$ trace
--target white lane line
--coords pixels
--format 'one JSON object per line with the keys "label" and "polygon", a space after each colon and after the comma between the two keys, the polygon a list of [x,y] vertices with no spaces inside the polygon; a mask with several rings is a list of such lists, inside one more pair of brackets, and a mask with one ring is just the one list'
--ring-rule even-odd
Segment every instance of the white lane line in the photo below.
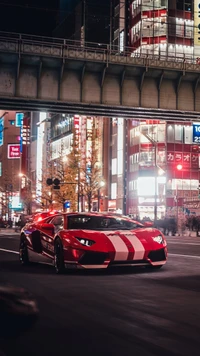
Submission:
{"label": "white lane line", "polygon": [[200,259],[200,256],[189,255],[179,254],[168,253],[169,256],[180,257],[184,257],[193,258]]}
{"label": "white lane line", "polygon": [[[193,258],[200,259],[200,256],[188,255],[180,254],[168,253],[168,256],[180,257],[184,257]],[[17,254],[18,256],[19,252],[12,250],[11,250],[0,248],[0,251],[5,252],[11,253],[13,254]]]}
{"label": "white lane line", "polygon": [[0,251],[5,252],[16,254],[20,254],[19,253],[18,251],[11,250],[0,248]]}
{"label": "white lane line", "polygon": [[[9,250],[0,248],[0,252],[1,251],[10,253],[17,254],[18,256],[19,252],[13,250]],[[39,262],[36,263],[41,264],[48,265],[52,266],[52,263],[44,262],[39,261]]]}
{"label": "white lane line", "polygon": [[16,239],[16,237],[10,235],[6,235],[2,236],[0,234],[0,239],[5,239],[3,240],[10,239]]}
{"label": "white lane line", "polygon": [[40,264],[51,266],[53,266],[53,264],[51,263],[38,261],[37,263]]}
{"label": "white lane line", "polygon": [[174,242],[169,242],[168,240],[167,244],[174,244],[178,245],[176,244],[181,245],[189,245],[200,246],[200,243],[196,243],[186,242],[182,243],[184,242],[177,242],[179,241],[176,242],[172,241]]}

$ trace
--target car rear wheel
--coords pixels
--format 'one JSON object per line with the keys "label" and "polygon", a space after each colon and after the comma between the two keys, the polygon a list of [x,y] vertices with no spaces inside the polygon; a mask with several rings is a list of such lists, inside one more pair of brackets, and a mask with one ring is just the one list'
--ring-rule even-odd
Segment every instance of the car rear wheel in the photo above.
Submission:
{"label": "car rear wheel", "polygon": [[20,239],[19,254],[19,258],[21,265],[28,265],[29,263],[29,259],[28,250],[25,237],[21,237]]}
{"label": "car rear wheel", "polygon": [[64,256],[62,243],[60,239],[58,237],[55,242],[54,253],[54,263],[55,269],[57,274],[59,274],[63,273],[65,269],[64,260]]}

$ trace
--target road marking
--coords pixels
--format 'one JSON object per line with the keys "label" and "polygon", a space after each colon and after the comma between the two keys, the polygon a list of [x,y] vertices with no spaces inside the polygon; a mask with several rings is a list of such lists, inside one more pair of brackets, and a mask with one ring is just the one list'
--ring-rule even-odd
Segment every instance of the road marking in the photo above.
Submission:
{"label": "road marking", "polygon": [[49,266],[53,266],[53,264],[51,263],[45,262],[37,261],[38,264],[49,265]]}
{"label": "road marking", "polygon": [[166,243],[170,244],[174,244],[178,245],[176,244],[183,245],[189,245],[200,246],[200,243],[196,243],[186,242],[182,243],[184,242],[177,242],[179,241],[175,242],[174,241],[172,242],[170,241],[169,243],[169,241]]}
{"label": "road marking", "polygon": [[[168,256],[181,257],[186,257],[200,259],[200,256],[191,255],[177,254],[172,253],[168,253]],[[0,251],[5,252],[11,253],[13,254],[17,254],[18,256],[19,252],[17,251],[11,250],[0,248]],[[43,264],[47,264],[49,263],[45,263]]]}
{"label": "road marking", "polygon": [[[18,256],[19,252],[13,250],[9,250],[0,248],[0,252],[1,251],[10,253],[17,254]],[[52,266],[52,263],[38,261],[37,263],[39,264],[48,265]]]}
{"label": "road marking", "polygon": [[11,250],[0,248],[0,251],[5,252],[16,254],[20,254],[19,253],[18,251]]}
{"label": "road marking", "polygon": [[189,255],[179,254],[168,253],[169,256],[180,257],[186,257],[200,259],[200,256]]}
{"label": "road marking", "polygon": [[16,237],[9,235],[0,235],[0,239],[16,239]]}

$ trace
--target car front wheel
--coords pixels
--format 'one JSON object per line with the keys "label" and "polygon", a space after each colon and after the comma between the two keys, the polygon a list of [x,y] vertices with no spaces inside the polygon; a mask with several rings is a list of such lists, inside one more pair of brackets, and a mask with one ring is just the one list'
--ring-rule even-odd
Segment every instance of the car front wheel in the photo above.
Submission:
{"label": "car front wheel", "polygon": [[65,269],[64,260],[64,256],[62,243],[60,239],[58,237],[55,242],[54,253],[54,263],[55,269],[57,274],[59,274],[63,273]]}
{"label": "car front wheel", "polygon": [[29,259],[28,250],[26,242],[26,239],[23,237],[20,238],[19,255],[19,259],[21,264],[24,265],[28,265],[29,263]]}

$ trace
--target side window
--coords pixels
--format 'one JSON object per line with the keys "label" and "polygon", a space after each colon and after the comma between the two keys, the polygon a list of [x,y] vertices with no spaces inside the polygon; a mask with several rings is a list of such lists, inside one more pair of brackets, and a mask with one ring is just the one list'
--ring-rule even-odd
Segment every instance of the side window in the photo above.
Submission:
{"label": "side window", "polygon": [[63,216],[57,216],[53,218],[50,222],[55,226],[61,228],[63,227],[63,220],[64,222]]}

